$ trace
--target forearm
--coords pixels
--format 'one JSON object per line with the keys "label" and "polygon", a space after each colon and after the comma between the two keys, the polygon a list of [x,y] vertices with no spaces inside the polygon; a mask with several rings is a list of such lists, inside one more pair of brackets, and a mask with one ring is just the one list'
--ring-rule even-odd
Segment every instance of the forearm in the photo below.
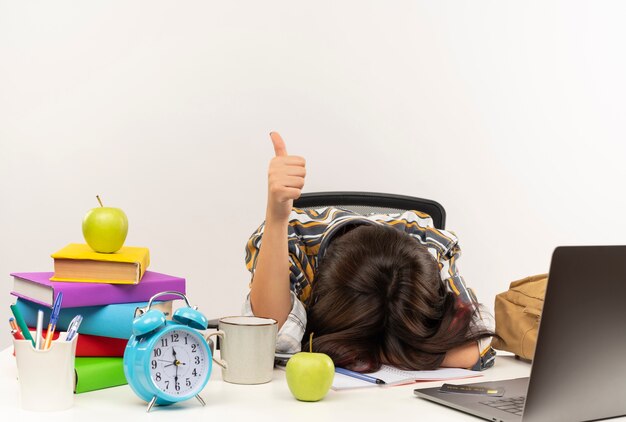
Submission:
{"label": "forearm", "polygon": [[291,303],[289,279],[288,241],[287,232],[288,222],[281,219],[272,220],[268,218],[265,224],[262,242],[257,259],[256,267],[251,287],[250,297],[253,313],[258,316],[276,319],[280,328],[287,318],[291,309]]}
{"label": "forearm", "polygon": [[288,223],[293,201],[300,196],[306,172],[305,167],[305,160],[301,157],[288,155],[283,139],[275,132],[271,132],[270,136],[274,147],[275,156],[270,162],[268,173],[268,198],[265,225],[260,249],[258,253],[250,294],[251,307],[255,315],[272,318],[276,320],[280,329],[288,317],[291,309],[291,300],[289,278]]}
{"label": "forearm", "polygon": [[480,354],[477,342],[473,342],[457,347],[447,352],[441,365],[442,367],[471,368],[476,363],[480,356]]}

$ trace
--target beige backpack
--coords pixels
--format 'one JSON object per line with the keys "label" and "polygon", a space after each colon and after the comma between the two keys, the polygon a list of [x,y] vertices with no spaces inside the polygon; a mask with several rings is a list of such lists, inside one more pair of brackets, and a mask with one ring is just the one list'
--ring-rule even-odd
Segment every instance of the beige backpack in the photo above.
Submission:
{"label": "beige backpack", "polygon": [[522,358],[532,360],[534,356],[541,313],[543,306],[547,282],[547,273],[528,277],[511,283],[508,291],[496,295],[494,309],[496,325],[495,332],[500,338],[494,337],[492,344],[495,349],[509,351]]}

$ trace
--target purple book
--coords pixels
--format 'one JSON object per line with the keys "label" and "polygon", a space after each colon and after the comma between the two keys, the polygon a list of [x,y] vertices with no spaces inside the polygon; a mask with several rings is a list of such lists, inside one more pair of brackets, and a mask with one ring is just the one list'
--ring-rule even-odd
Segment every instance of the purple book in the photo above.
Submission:
{"label": "purple book", "polygon": [[[146,271],[139,283],[134,285],[93,283],[63,282],[49,281],[54,273],[48,272],[11,273],[14,279],[12,295],[43,305],[51,307],[58,293],[63,292],[62,308],[67,308],[148,301],[154,294],[166,291],[175,291],[185,294],[185,279],[177,277],[150,271]],[[162,301],[180,299],[175,295],[167,295],[158,298]]]}

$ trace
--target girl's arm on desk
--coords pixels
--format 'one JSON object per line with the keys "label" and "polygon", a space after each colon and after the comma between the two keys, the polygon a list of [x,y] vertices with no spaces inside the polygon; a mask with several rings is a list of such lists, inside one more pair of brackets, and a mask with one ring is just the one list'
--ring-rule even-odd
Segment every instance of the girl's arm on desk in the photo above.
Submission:
{"label": "girl's arm on desk", "polygon": [[441,365],[443,367],[466,368],[471,368],[476,363],[480,356],[478,345],[475,341],[467,344],[457,347],[447,352]]}

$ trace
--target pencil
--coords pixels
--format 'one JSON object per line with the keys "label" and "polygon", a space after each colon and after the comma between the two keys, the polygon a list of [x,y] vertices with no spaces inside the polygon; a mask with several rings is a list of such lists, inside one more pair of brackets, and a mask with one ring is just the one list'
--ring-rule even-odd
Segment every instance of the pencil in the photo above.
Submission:
{"label": "pencil", "polygon": [[26,324],[21,313],[15,304],[10,306],[11,310],[15,318],[15,322],[16,322],[21,332],[24,339],[32,341],[33,348],[35,346],[35,342],[31,335],[27,325]]}
{"label": "pencil", "polygon": [[358,379],[368,382],[376,384],[385,384],[385,381],[368,375],[353,371],[340,367],[336,367],[335,370],[338,373],[352,377]]}

